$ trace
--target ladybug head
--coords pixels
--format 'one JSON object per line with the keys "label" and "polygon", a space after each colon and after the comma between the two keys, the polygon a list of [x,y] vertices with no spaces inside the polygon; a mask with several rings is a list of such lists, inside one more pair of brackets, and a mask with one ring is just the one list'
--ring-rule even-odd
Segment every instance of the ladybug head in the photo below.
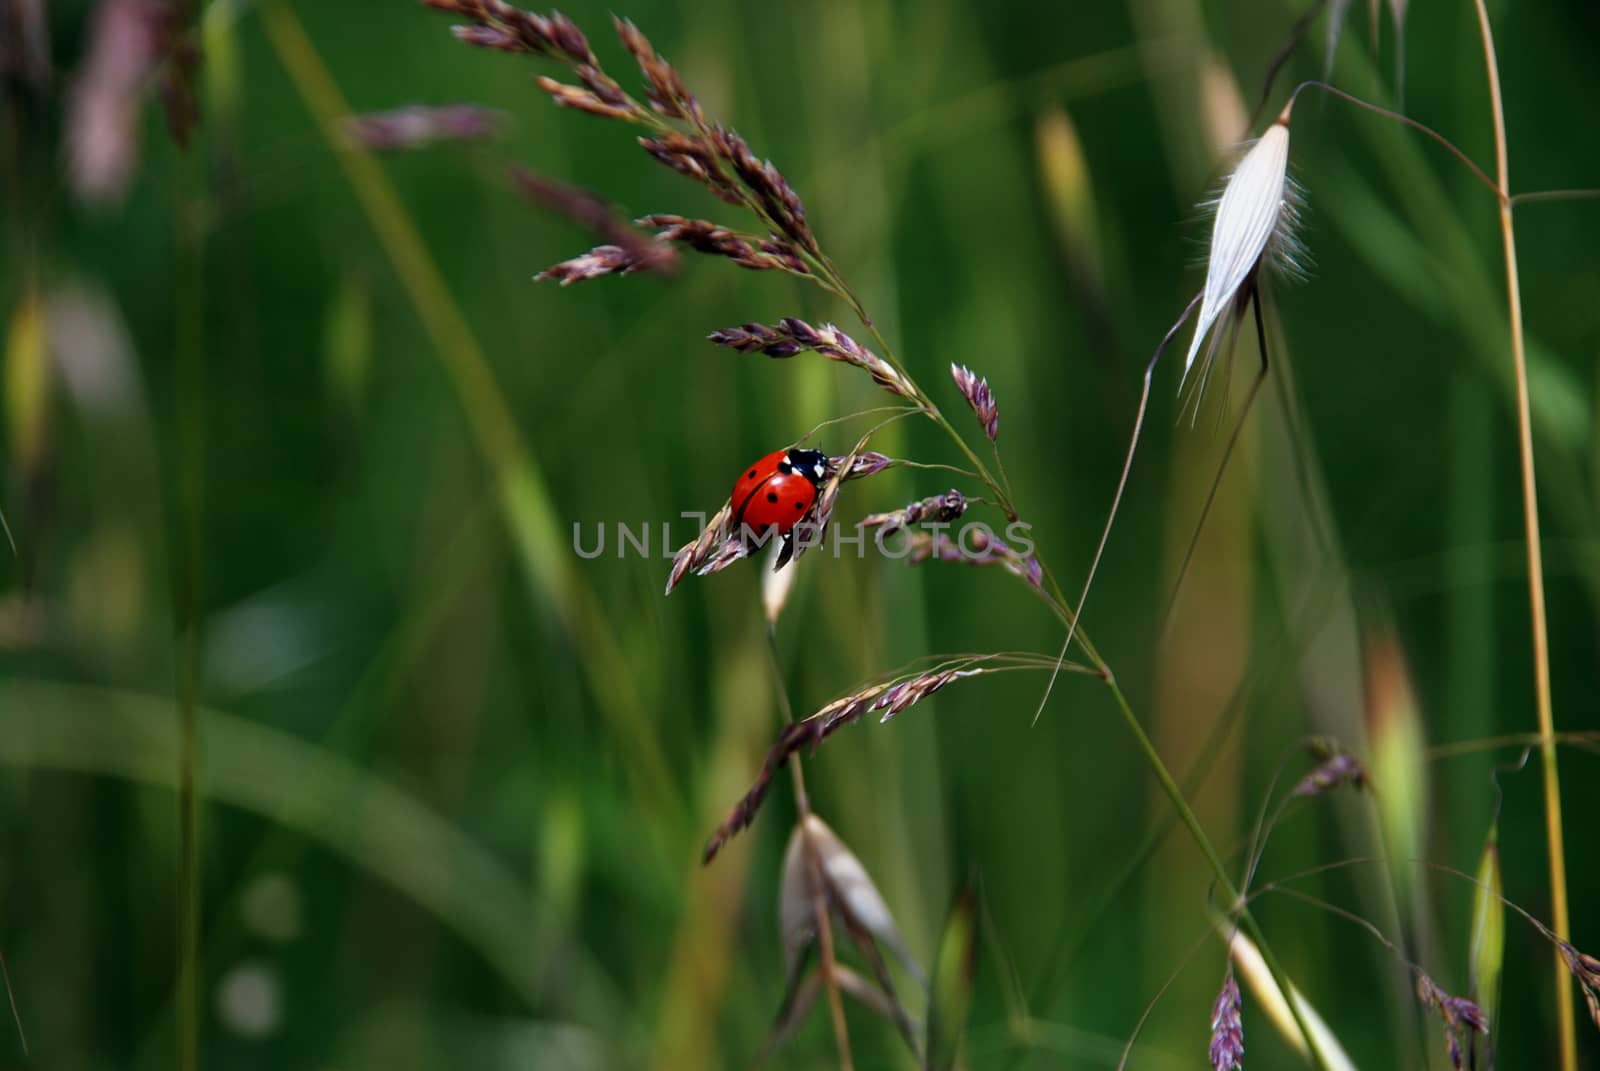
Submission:
{"label": "ladybug head", "polygon": [[825,452],[816,450],[807,450],[795,448],[787,452],[787,463],[793,471],[803,476],[815,486],[820,486],[826,477],[829,459]]}

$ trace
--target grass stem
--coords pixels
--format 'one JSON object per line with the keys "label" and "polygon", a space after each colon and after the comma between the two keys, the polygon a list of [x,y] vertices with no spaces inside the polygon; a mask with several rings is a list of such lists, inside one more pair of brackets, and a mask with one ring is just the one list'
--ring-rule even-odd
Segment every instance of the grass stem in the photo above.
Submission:
{"label": "grass stem", "polygon": [[200,948],[201,878],[198,706],[202,657],[203,505],[205,446],[205,283],[200,202],[192,191],[201,185],[197,161],[179,160],[180,175],[175,212],[176,276],[174,300],[176,325],[174,394],[177,425],[175,562],[174,569],[175,687],[179,719],[177,921],[176,1067],[181,1071],[194,1071],[200,1066],[201,980]]}
{"label": "grass stem", "polygon": [[[1504,254],[1512,355],[1516,386],[1519,454],[1528,573],[1532,641],[1552,906],[1552,927],[1561,941],[1569,940],[1570,925],[1564,852],[1564,840],[1549,666],[1549,644],[1526,354],[1512,204],[1510,193],[1506,127],[1494,38],[1484,0],[1475,0],[1484,53],[1493,120],[1500,223]],[[1562,1071],[1576,1071],[1576,1024],[1569,976],[1558,951],[1554,964]]]}
{"label": "grass stem", "polygon": [[[838,1050],[839,1066],[846,1071],[852,1071],[853,1066],[847,1024],[837,978],[836,958],[823,870],[820,856],[810,837],[804,835],[803,842],[812,888],[818,891],[814,901],[822,978],[828,997],[832,1024]],[[778,650],[775,625],[769,624],[766,630],[767,647],[785,725],[794,723],[793,707],[789,697]],[[798,815],[803,823],[811,811],[803,774],[801,758],[797,753],[789,762]]]}

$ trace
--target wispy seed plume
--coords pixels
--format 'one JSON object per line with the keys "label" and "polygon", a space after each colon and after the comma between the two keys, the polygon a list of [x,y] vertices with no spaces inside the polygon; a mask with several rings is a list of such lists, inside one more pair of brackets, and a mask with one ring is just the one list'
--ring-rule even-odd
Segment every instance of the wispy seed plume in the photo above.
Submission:
{"label": "wispy seed plume", "polygon": [[1290,103],[1244,156],[1226,183],[1217,205],[1207,264],[1207,275],[1196,331],[1184,363],[1185,380],[1212,328],[1253,294],[1258,271],[1271,254],[1286,250],[1292,241],[1291,230],[1296,218],[1287,171]]}

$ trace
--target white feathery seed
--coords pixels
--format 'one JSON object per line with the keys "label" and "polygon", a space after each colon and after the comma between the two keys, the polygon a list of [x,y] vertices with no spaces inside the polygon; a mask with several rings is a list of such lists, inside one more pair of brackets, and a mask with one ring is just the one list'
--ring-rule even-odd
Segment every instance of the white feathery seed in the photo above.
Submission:
{"label": "white feathery seed", "polygon": [[1291,102],[1244,156],[1226,183],[1217,205],[1207,264],[1207,276],[1195,333],[1186,357],[1180,391],[1208,334],[1230,312],[1241,290],[1250,282],[1266,257],[1276,252],[1285,252],[1287,262],[1293,267],[1291,227],[1296,218],[1288,175],[1289,115]]}

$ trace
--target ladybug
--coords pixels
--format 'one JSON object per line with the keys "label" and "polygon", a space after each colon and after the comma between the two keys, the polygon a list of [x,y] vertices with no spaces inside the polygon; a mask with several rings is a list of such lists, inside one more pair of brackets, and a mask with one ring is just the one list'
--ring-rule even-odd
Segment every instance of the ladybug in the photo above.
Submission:
{"label": "ladybug", "polygon": [[791,448],[772,453],[751,464],[735,484],[730,497],[733,525],[750,537],[775,533],[784,539],[776,567],[781,568],[794,554],[792,530],[810,511],[826,475],[829,457],[822,451]]}

